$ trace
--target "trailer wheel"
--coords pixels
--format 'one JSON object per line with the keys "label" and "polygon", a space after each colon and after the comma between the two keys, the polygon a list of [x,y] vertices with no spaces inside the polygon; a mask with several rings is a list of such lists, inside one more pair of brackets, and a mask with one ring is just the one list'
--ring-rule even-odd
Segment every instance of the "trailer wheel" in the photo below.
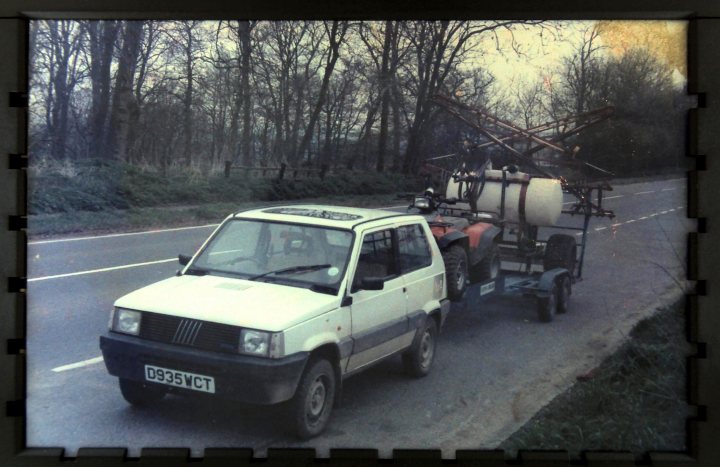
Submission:
{"label": "trailer wheel", "polygon": [[540,322],[551,322],[553,319],[557,311],[558,299],[558,287],[555,281],[552,286],[547,297],[537,297],[538,315]]}
{"label": "trailer wheel", "polygon": [[571,281],[569,277],[565,275],[558,279],[559,284],[557,292],[557,313],[565,313],[569,311],[569,300],[571,293]]}
{"label": "trailer wheel", "polygon": [[500,250],[498,244],[494,244],[484,258],[479,263],[472,267],[470,274],[472,282],[480,282],[489,279],[494,279],[499,275],[501,263],[500,262]]}
{"label": "trailer wheel", "polygon": [[547,271],[556,268],[563,268],[568,270],[573,278],[577,259],[577,247],[575,239],[573,236],[562,234],[554,234],[549,237],[546,245],[543,263],[544,270]]}
{"label": "trailer wheel", "polygon": [[461,245],[453,244],[443,252],[442,256],[444,261],[446,272],[448,298],[452,301],[461,299],[466,289],[466,283],[468,275],[467,260],[467,255],[465,250]]}

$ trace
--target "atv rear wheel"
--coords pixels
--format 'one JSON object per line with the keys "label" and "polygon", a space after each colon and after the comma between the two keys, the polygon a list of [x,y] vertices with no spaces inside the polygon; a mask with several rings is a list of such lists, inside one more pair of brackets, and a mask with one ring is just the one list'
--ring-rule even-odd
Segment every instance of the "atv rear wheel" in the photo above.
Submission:
{"label": "atv rear wheel", "polygon": [[554,234],[549,237],[546,245],[543,262],[544,270],[547,271],[556,268],[563,268],[568,270],[571,278],[574,276],[577,254],[577,247],[575,239],[573,236],[562,234]]}
{"label": "atv rear wheel", "polygon": [[450,247],[443,251],[442,255],[445,265],[447,281],[447,288],[448,298],[453,301],[461,299],[465,292],[468,275],[467,260],[467,255],[465,249],[461,246],[453,243]]}
{"label": "atv rear wheel", "polygon": [[490,279],[494,279],[499,275],[500,269],[500,250],[498,244],[494,244],[481,261],[471,268],[470,272],[471,282],[476,283]]}

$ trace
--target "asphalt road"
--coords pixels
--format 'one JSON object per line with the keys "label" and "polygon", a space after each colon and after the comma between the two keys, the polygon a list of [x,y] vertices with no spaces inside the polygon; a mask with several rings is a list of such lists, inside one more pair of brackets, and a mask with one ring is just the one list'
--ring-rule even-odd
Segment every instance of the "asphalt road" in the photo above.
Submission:
{"label": "asphalt road", "polygon": [[393,448],[442,448],[443,457],[452,458],[456,449],[493,449],[551,399],[574,382],[576,376],[592,369],[621,343],[634,323],[653,312],[658,305],[669,304],[683,293],[687,233],[696,227],[685,215],[685,180],[679,179],[618,186],[606,196],[606,206],[616,211],[616,219],[593,219],[589,235],[583,281],[574,285],[570,312],[547,324],[538,322],[534,302],[527,299],[498,299],[451,313],[442,334],[433,373],[418,381],[405,376],[398,356],[346,381],[341,407],[335,411],[325,434],[307,443],[298,443],[285,430],[280,407],[256,407],[205,399],[167,398],[155,407],[142,410],[131,407],[122,399],[115,379],[107,374],[99,355],[98,336],[105,332],[113,300],[125,293],[171,275],[178,269],[177,253],[194,253],[214,226],[162,230],[152,232],[30,242],[28,246],[27,439],[28,447],[63,447],[70,457],[81,447],[125,447],[133,457],[144,447],[189,447],[193,456],[202,456],[204,447],[254,448],[256,457],[265,455],[267,447],[315,447],[319,456],[327,456],[331,448],[375,448],[382,457],[391,457]]}

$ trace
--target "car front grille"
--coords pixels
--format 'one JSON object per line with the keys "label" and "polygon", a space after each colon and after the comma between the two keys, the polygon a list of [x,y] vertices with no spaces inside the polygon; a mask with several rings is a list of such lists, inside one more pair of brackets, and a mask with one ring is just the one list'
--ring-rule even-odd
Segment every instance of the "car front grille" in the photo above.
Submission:
{"label": "car front grille", "polygon": [[140,330],[140,337],[154,341],[192,347],[207,350],[236,353],[241,328],[235,326],[172,316],[148,312],[143,312]]}

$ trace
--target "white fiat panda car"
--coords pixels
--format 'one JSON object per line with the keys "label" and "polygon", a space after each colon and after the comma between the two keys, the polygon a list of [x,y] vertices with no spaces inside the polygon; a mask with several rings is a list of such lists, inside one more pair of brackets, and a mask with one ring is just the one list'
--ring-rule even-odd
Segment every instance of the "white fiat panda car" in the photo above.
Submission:
{"label": "white fiat panda car", "polygon": [[305,439],[319,434],[325,428],[345,377],[399,352],[410,374],[426,376],[434,360],[437,334],[451,306],[447,299],[443,259],[423,217],[389,211],[313,205],[296,205],[239,212],[225,219],[192,258],[180,256],[183,267],[175,276],[132,292],[115,301],[109,332],[99,340],[108,373],[118,377],[121,393],[130,404],[142,405],[156,402],[168,392],[206,394],[260,404],[272,404],[287,401],[297,436]]}

